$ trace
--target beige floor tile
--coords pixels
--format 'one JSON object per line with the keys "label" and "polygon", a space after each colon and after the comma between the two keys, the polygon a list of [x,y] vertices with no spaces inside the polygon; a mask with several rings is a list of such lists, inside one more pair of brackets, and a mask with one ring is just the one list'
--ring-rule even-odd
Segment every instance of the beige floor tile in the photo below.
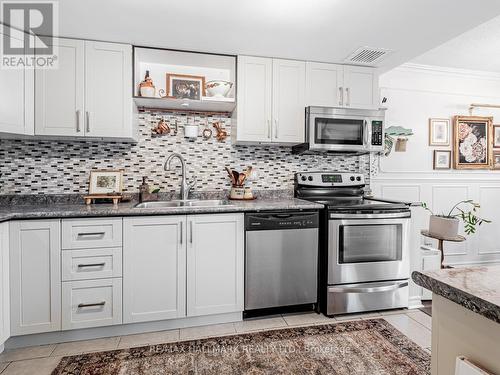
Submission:
{"label": "beige floor tile", "polygon": [[234,334],[236,333],[233,323],[227,323],[225,324],[218,324],[205,326],[185,328],[180,329],[179,335],[181,341],[198,339],[201,338],[213,337]]}
{"label": "beige floor tile", "polygon": [[17,349],[9,350],[5,350],[0,356],[0,362],[9,362],[23,360],[46,357],[50,356],[54,349],[56,345],[44,345],[42,346],[36,346]]}
{"label": "beige floor tile", "polygon": [[103,351],[107,351],[116,349],[119,343],[120,337],[113,337],[109,338],[72,342],[57,344],[52,356],[67,356],[74,355],[91,352]]}
{"label": "beige floor tile", "polygon": [[391,309],[393,310],[389,310],[379,311],[379,312],[382,316],[391,315],[403,314],[409,312],[407,311],[411,311],[407,309]]}
{"label": "beige floor tile", "polygon": [[367,312],[369,313],[353,314],[347,314],[336,316],[335,317],[336,320],[341,321],[364,319],[380,318],[383,316],[378,312]]}
{"label": "beige floor tile", "polygon": [[423,325],[412,319],[406,314],[402,314],[398,315],[393,315],[385,316],[384,319],[394,326],[397,329],[417,344],[423,348],[427,348],[431,346],[431,331]]}
{"label": "beige floor tile", "polygon": [[174,342],[179,341],[180,337],[178,328],[175,330],[163,331],[147,333],[122,336],[118,345],[118,349],[142,346],[147,345],[154,345],[158,344]]}
{"label": "beige floor tile", "polygon": [[407,313],[409,317],[423,325],[430,330],[432,329],[432,318],[428,315],[419,310],[415,310]]}
{"label": "beige floor tile", "polygon": [[335,323],[335,318],[328,318],[322,314],[318,314],[313,312],[311,313],[293,314],[289,314],[283,315],[283,319],[284,319],[288,326],[295,326],[315,324],[324,324]]}
{"label": "beige floor tile", "polygon": [[267,318],[246,320],[241,322],[234,323],[237,332],[240,333],[256,331],[260,331],[264,330],[282,328],[287,327],[287,323],[285,321],[282,317],[274,317],[272,318]]}
{"label": "beige floor tile", "polygon": [[41,358],[19,361],[10,363],[8,367],[2,372],[2,375],[50,375],[55,368],[57,366],[61,359],[60,357],[49,357],[45,358]]}
{"label": "beige floor tile", "polygon": [[3,362],[5,363],[0,363],[0,373],[2,373],[2,372],[9,364],[9,362]]}

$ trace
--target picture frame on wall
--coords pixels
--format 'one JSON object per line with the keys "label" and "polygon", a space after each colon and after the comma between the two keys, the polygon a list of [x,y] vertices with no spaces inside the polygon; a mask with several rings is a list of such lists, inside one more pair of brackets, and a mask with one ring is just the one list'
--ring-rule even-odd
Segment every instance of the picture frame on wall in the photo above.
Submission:
{"label": "picture frame on wall", "polygon": [[496,170],[500,170],[500,151],[498,151],[493,153],[492,162],[492,169]]}
{"label": "picture frame on wall", "polygon": [[434,170],[446,170],[451,169],[451,164],[452,164],[451,160],[452,156],[450,150],[434,150],[433,167]]}
{"label": "picture frame on wall", "polygon": [[429,118],[429,146],[450,146],[450,120],[443,118]]}
{"label": "picture frame on wall", "polygon": [[455,169],[489,169],[491,164],[492,154],[492,127],[493,117],[465,116],[454,116],[453,137],[454,142],[453,149],[453,165]]}
{"label": "picture frame on wall", "polygon": [[500,125],[493,125],[493,132],[492,130],[493,138],[493,147],[496,148],[500,148]]}
{"label": "picture frame on wall", "polygon": [[122,193],[123,189],[123,170],[93,170],[90,172],[89,185],[89,195],[103,195],[107,194],[109,195],[114,194],[118,195]]}
{"label": "picture frame on wall", "polygon": [[201,76],[180,74],[166,73],[166,89],[168,97],[181,99],[200,100],[205,95],[205,77]]}

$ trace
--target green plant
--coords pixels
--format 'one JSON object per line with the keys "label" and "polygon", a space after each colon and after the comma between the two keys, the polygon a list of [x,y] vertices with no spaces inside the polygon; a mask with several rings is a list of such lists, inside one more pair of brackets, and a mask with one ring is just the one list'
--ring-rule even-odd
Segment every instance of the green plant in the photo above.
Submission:
{"label": "green plant", "polygon": [[[448,213],[449,214],[445,214],[435,215],[425,202],[421,202],[421,206],[428,211],[433,215],[441,217],[448,218],[461,219],[464,223],[464,230],[467,235],[473,234],[476,230],[476,226],[479,226],[483,223],[491,223],[491,221],[477,216],[477,211],[481,206],[477,203],[473,202],[473,200],[463,200],[454,205]],[[461,206],[468,206],[468,208],[461,208]]]}

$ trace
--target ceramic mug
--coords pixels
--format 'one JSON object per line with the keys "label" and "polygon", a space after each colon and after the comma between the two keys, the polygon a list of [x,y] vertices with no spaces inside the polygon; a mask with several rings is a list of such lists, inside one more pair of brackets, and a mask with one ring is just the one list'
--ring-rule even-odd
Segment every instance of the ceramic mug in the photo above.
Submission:
{"label": "ceramic mug", "polygon": [[187,138],[194,138],[198,137],[198,126],[196,125],[185,125],[184,130],[184,136]]}

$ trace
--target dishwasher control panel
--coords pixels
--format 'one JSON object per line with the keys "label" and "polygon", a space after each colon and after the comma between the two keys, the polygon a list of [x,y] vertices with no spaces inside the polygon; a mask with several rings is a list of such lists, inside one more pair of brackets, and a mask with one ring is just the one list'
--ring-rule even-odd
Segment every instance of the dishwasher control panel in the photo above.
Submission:
{"label": "dishwasher control panel", "polygon": [[319,216],[317,212],[310,213],[300,212],[273,212],[271,213],[247,214],[245,217],[245,228],[247,231],[258,230],[270,230],[291,229],[295,229],[318,228],[319,224]]}

